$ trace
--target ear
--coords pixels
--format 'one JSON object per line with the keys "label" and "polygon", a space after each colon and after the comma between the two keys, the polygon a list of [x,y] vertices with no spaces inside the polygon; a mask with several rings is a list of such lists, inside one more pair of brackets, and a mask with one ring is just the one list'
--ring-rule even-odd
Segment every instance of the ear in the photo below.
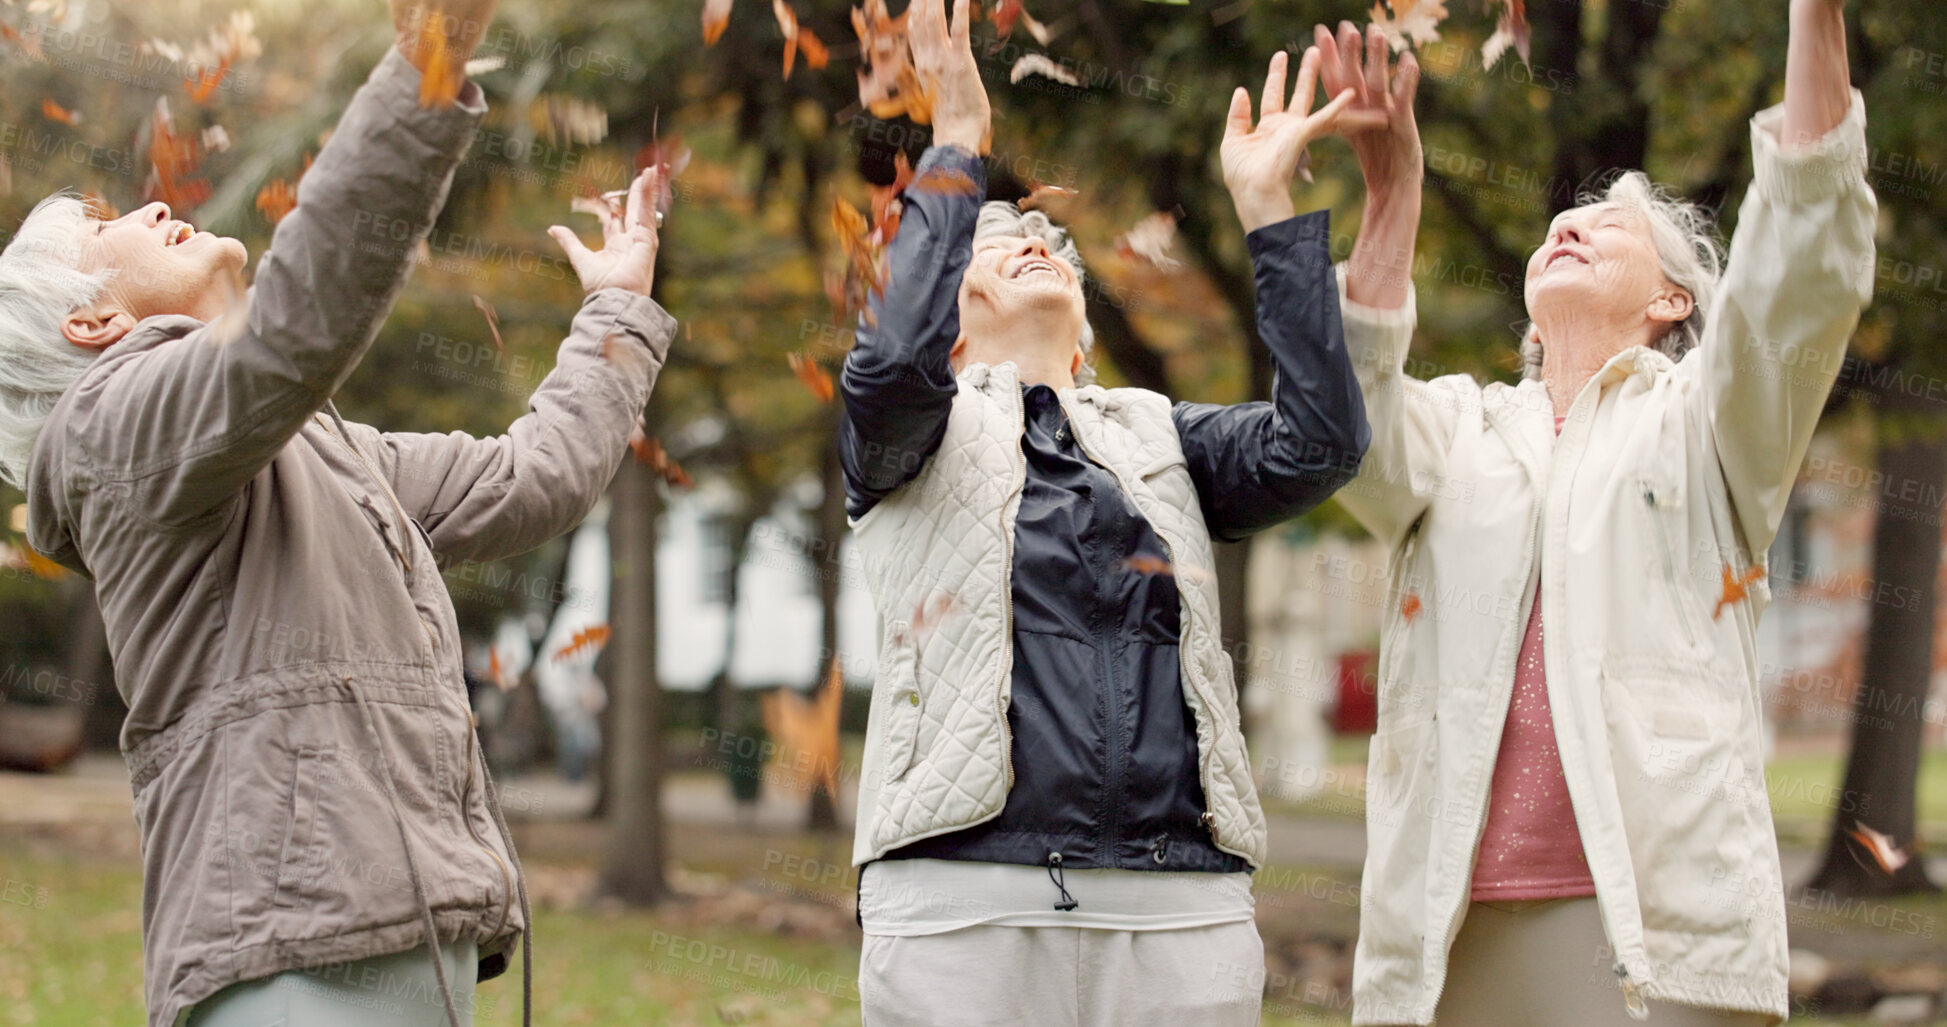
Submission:
{"label": "ear", "polygon": [[1674,286],[1666,286],[1652,300],[1646,315],[1652,320],[1670,324],[1682,322],[1690,316],[1694,309],[1694,300],[1689,292]]}
{"label": "ear", "polygon": [[1078,376],[1085,363],[1084,353],[1078,345],[1074,350],[1071,360],[1070,369],[1069,368],[1071,377]]}
{"label": "ear", "polygon": [[956,372],[963,366],[968,346],[968,337],[963,333],[956,338],[949,351],[949,364]]}
{"label": "ear", "polygon": [[75,311],[64,317],[61,327],[63,336],[73,345],[98,353],[119,341],[136,326],[137,320],[125,311],[110,307]]}

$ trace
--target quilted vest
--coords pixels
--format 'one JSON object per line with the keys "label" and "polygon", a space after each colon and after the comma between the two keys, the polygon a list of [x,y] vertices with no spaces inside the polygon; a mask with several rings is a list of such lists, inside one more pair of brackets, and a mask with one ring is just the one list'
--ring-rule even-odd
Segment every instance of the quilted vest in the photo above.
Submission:
{"label": "quilted vest", "polygon": [[[1012,784],[1011,741],[1006,715],[1011,693],[1013,538],[1026,467],[1020,444],[1023,420],[1017,368],[1010,362],[964,368],[942,441],[918,475],[852,523],[863,568],[881,615],[881,640],[860,778],[853,859],[856,866],[913,841],[962,829],[998,816]],[[1230,661],[1221,647],[1218,592],[1210,539],[1166,397],[1146,390],[1091,387],[1061,390],[1058,397],[1084,452],[1116,477],[1172,555],[1171,572],[1181,594],[1181,673],[1185,700],[1195,717],[1206,822],[1216,846],[1262,867],[1267,855],[1267,829],[1251,775]]]}

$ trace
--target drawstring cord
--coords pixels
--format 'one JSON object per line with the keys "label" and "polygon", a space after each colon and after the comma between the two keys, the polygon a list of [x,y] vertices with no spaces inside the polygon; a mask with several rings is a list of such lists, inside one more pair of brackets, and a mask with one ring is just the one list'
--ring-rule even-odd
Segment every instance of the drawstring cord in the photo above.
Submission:
{"label": "drawstring cord", "polygon": [[400,812],[388,746],[366,699],[352,677],[346,677],[343,682],[355,699],[378,746],[387,800],[404,849],[410,878],[419,907],[437,983],[450,1027],[462,1027],[455,1007],[444,967],[443,957],[423,880],[404,819]]}
{"label": "drawstring cord", "polygon": [[532,980],[531,953],[532,919],[524,875],[512,836],[503,813],[497,790],[482,753],[479,763],[486,789],[488,805],[515,869],[517,894],[523,921],[521,949],[522,971],[523,1027],[531,1027],[531,992]]}
{"label": "drawstring cord", "polygon": [[1062,868],[1062,855],[1058,852],[1051,852],[1048,857],[1048,873],[1051,880],[1057,887],[1060,897],[1053,908],[1059,911],[1068,911],[1077,908],[1079,904],[1066,890]]}

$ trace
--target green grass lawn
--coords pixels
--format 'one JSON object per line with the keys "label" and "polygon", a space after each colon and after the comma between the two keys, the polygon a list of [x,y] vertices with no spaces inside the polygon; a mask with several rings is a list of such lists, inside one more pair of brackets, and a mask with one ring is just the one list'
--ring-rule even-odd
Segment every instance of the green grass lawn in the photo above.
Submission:
{"label": "green grass lawn", "polygon": [[[859,1024],[856,943],[792,939],[770,931],[697,923],[695,915],[675,909],[657,912],[581,910],[537,913],[535,998],[538,1022],[553,1025],[770,1025],[800,1027]],[[133,864],[87,857],[55,858],[0,843],[0,943],[0,1026],[121,1027],[142,1022],[139,871]],[[485,1027],[520,1023],[518,968],[511,975],[481,986],[475,1001],[475,1024]],[[1334,1025],[1345,1019],[1287,1006],[1296,1016],[1266,1015],[1268,1025]]]}

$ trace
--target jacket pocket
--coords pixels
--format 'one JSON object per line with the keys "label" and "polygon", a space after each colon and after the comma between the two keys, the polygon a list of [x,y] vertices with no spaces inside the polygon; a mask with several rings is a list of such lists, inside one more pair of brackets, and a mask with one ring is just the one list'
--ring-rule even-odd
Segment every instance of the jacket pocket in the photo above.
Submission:
{"label": "jacket pocket", "polygon": [[309,888],[323,862],[317,858],[315,825],[320,778],[318,749],[298,749],[292,754],[286,829],[280,851],[277,873],[273,885],[272,905],[283,908],[300,906],[300,894]]}
{"label": "jacket pocket", "polygon": [[924,706],[918,683],[916,651],[910,641],[899,640],[887,648],[878,687],[883,691],[884,741],[886,758],[884,779],[888,784],[902,780],[915,762]]}
{"label": "jacket pocket", "polygon": [[1685,508],[1680,486],[1669,480],[1645,477],[1638,480],[1638,489],[1663,580],[1666,594],[1679,637],[1689,649],[1694,649],[1701,644],[1702,630],[1698,622],[1702,615],[1700,603],[1695,593],[1697,577],[1681,543],[1684,533],[1680,530]]}

